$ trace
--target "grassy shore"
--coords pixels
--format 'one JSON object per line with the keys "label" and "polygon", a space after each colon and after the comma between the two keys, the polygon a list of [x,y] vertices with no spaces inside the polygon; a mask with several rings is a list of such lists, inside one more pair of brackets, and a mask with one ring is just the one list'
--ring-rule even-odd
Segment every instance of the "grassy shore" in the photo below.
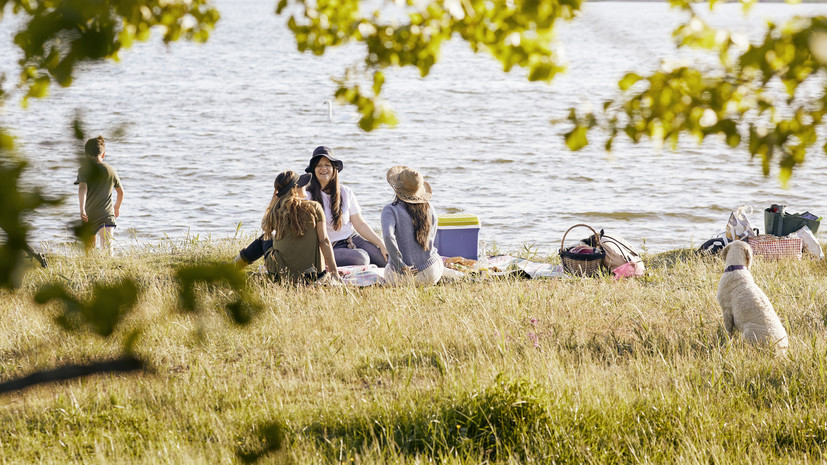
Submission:
{"label": "grassy shore", "polygon": [[[0,397],[0,463],[243,463],[285,463],[823,463],[827,444],[827,261],[756,262],[752,274],[774,304],[791,337],[789,354],[781,358],[726,337],[715,295],[722,268],[721,260],[679,251],[647,257],[647,277],[636,280],[591,279],[466,281],[427,288],[282,287],[255,275],[248,278],[254,294],[264,302],[265,310],[247,326],[235,326],[219,309],[230,296],[227,287],[202,287],[199,299],[206,313],[182,313],[173,273],[176,266],[231,258],[242,244],[233,241],[191,242],[133,250],[116,258],[51,256],[48,269],[31,268],[18,292],[0,291],[0,382],[61,365],[119,356],[125,335],[139,331],[134,351],[151,364],[151,372],[126,375],[102,375],[35,387]],[[141,289],[137,307],[111,338],[66,332],[53,321],[59,306],[34,304],[33,296],[42,284],[62,281],[81,296],[95,283],[115,282],[127,276],[136,279]]]}

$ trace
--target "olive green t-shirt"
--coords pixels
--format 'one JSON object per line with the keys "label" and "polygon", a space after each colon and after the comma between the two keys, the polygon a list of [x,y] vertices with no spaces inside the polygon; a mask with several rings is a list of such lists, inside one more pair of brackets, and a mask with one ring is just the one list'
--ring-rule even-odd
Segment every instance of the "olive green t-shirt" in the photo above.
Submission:
{"label": "olive green t-shirt", "polygon": [[89,223],[97,227],[104,225],[116,225],[112,195],[113,188],[121,188],[121,182],[115,169],[105,163],[88,160],[84,160],[79,169],[75,184],[85,183],[87,187],[87,192],[85,208]]}
{"label": "olive green t-shirt", "polygon": [[265,264],[269,272],[278,275],[279,278],[293,282],[301,281],[304,273],[312,268],[317,272],[323,271],[321,260],[321,255],[316,227],[317,222],[324,222],[324,214],[320,204],[313,201],[302,200],[313,205],[313,213],[305,225],[304,232],[301,237],[296,237],[290,228],[282,239],[273,239],[272,248],[267,251],[265,257]]}

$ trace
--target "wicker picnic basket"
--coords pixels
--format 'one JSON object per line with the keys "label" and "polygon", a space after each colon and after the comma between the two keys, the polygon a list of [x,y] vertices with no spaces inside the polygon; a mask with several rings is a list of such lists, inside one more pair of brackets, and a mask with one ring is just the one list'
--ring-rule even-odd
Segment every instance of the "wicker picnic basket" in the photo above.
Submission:
{"label": "wicker picnic basket", "polygon": [[[583,224],[576,224],[567,230],[563,237],[559,251],[564,271],[570,274],[581,276],[594,276],[601,273],[601,264],[605,256],[599,235],[594,229],[587,225]],[[597,251],[593,253],[576,253],[571,250],[578,246],[565,247],[565,240],[568,233],[576,227],[585,227],[592,231],[594,235],[596,243],[594,249]]]}
{"label": "wicker picnic basket", "polygon": [[771,235],[748,236],[747,242],[752,248],[755,255],[768,259],[774,259],[789,258],[800,259],[802,256],[802,239],[798,237],[791,237],[787,236],[781,237]]}

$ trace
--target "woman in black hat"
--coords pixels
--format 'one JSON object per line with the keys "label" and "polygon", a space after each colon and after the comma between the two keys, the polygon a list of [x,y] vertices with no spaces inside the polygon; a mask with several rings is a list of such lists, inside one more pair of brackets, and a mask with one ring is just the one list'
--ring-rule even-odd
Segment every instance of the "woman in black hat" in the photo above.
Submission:
{"label": "woman in black hat", "polygon": [[319,146],[314,151],[306,171],[312,175],[308,188],[307,198],[318,202],[323,206],[327,223],[327,231],[333,246],[333,251],[338,266],[353,265],[366,265],[371,263],[383,268],[387,263],[387,252],[381,239],[365,221],[361,214],[361,209],[351,189],[339,183],[338,174],[343,168],[343,162],[334,156],[333,150],[325,146]]}
{"label": "woman in black hat", "polygon": [[291,282],[299,282],[305,280],[314,281],[325,275],[325,267],[334,279],[339,279],[338,272],[330,241],[327,235],[324,213],[320,204],[306,199],[305,187],[310,181],[311,176],[307,173],[300,176],[292,171],[284,171],[277,176],[274,183],[275,191],[262,220],[261,225],[264,234],[240,252],[235,261],[237,265],[246,265],[263,256],[267,270],[281,279]]}

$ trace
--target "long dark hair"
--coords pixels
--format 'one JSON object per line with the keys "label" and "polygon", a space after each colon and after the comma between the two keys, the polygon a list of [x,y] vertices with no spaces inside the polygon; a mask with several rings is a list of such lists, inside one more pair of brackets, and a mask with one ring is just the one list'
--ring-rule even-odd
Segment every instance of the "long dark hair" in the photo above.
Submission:
{"label": "long dark hair", "polygon": [[[330,197],[330,210],[333,229],[337,230],[341,229],[342,222],[341,192],[338,177],[338,171],[335,166],[332,166],[333,173],[330,181],[324,190]],[[312,178],[307,189],[311,195],[311,199],[323,205],[322,192],[323,191],[315,173],[315,169],[322,157],[321,156],[311,163],[311,172]]]}
{"label": "long dark hair", "polygon": [[313,217],[313,207],[307,200],[298,196],[294,189],[290,189],[280,197],[277,192],[287,186],[297,175],[292,171],[285,171],[278,175],[274,183],[275,191],[262,220],[261,226],[267,238],[274,234],[276,240],[284,238],[288,230],[292,230],[294,237],[302,237],[307,224]]}
{"label": "long dark hair", "polygon": [[429,202],[419,203],[409,203],[396,197],[393,203],[395,205],[401,201],[412,220],[415,241],[427,252],[430,248],[428,241],[429,235],[433,226],[430,213],[431,209]]}

